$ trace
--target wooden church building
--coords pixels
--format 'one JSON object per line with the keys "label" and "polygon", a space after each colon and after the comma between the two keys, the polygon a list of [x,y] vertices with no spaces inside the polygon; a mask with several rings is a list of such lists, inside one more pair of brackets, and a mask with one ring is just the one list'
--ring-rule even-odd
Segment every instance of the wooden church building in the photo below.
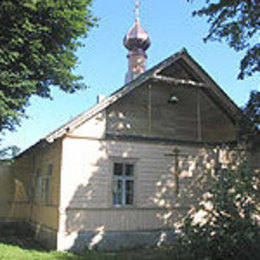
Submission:
{"label": "wooden church building", "polygon": [[148,245],[157,246],[171,243],[177,233],[179,221],[195,202],[204,184],[198,180],[198,177],[211,171],[219,164],[225,165],[228,155],[220,149],[227,146],[237,147],[239,138],[238,124],[242,115],[240,110],[230,98],[191,56],[184,48],[147,71],[145,68],[146,52],[150,44],[150,37],[141,26],[138,16],[135,23],[123,40],[128,52],[129,66],[125,85],[106,98],[99,98],[97,104],[39,141],[17,157],[12,167],[12,171],[1,184],[8,192],[1,194],[0,223],[11,223],[24,230],[26,226],[32,230],[34,237],[50,249],[80,251],[85,248],[94,249],[114,249],[131,248]]}

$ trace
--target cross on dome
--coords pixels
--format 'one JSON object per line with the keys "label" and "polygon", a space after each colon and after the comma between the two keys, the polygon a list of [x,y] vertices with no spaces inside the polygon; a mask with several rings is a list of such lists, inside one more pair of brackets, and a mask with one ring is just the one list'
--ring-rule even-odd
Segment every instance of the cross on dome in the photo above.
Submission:
{"label": "cross on dome", "polygon": [[146,51],[149,48],[150,44],[150,38],[147,32],[141,27],[139,15],[140,15],[140,0],[135,0],[135,9],[136,19],[134,24],[130,29],[124,38],[124,45],[129,51],[138,50]]}
{"label": "cross on dome", "polygon": [[136,17],[136,20],[138,20],[140,15],[140,0],[135,0],[135,9],[134,9]]}
{"label": "cross on dome", "polygon": [[135,6],[134,10],[135,14],[135,21],[133,25],[125,36],[123,42],[124,45],[128,50],[129,51],[127,56],[128,60],[128,69],[129,67],[126,77],[126,83],[128,83],[146,70],[146,60],[147,58],[146,51],[149,47],[151,43],[150,40],[149,34],[141,27],[140,19],[139,14],[140,16],[140,0],[135,0]]}

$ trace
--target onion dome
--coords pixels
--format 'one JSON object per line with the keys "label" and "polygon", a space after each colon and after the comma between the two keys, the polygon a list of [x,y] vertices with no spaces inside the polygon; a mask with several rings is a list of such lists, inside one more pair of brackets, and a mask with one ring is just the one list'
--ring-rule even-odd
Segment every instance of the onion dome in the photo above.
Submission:
{"label": "onion dome", "polygon": [[150,38],[147,32],[141,27],[139,18],[137,18],[134,25],[131,28],[127,34],[124,38],[123,44],[129,51],[140,50],[146,51],[149,47],[151,43],[150,40]]}

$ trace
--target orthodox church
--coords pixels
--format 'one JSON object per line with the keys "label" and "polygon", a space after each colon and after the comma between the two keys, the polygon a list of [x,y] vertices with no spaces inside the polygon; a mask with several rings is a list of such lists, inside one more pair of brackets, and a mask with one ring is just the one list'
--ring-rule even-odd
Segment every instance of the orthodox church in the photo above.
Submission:
{"label": "orthodox church", "polygon": [[143,246],[158,246],[170,244],[178,233],[178,226],[184,215],[197,203],[197,199],[203,191],[213,171],[220,165],[224,168],[230,158],[230,152],[223,147],[237,147],[240,135],[239,122],[242,116],[241,111],[203,68],[192,57],[185,48],[177,52],[150,69],[146,70],[147,50],[151,44],[149,34],[142,28],[137,7],[137,14],[134,24],[124,38],[123,42],[128,52],[128,68],[125,85],[106,98],[99,98],[97,104],[40,140],[17,157],[6,180],[1,182],[9,191],[1,195],[4,202],[0,209],[1,226],[10,223],[24,232],[31,232],[35,238],[50,249],[80,251],[87,248],[105,250],[133,248]]}

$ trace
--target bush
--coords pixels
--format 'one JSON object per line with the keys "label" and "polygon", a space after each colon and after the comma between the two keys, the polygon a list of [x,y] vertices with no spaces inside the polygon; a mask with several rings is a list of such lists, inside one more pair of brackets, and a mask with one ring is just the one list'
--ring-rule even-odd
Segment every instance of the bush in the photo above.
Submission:
{"label": "bush", "polygon": [[260,251],[259,206],[259,176],[250,169],[245,161],[244,161],[237,167],[229,165],[228,169],[222,170],[215,176],[215,180],[201,199],[200,206],[188,214],[184,221],[181,229],[182,234],[176,246],[176,251],[177,255],[182,256],[181,259],[237,259],[241,260],[252,259],[259,259]]}

